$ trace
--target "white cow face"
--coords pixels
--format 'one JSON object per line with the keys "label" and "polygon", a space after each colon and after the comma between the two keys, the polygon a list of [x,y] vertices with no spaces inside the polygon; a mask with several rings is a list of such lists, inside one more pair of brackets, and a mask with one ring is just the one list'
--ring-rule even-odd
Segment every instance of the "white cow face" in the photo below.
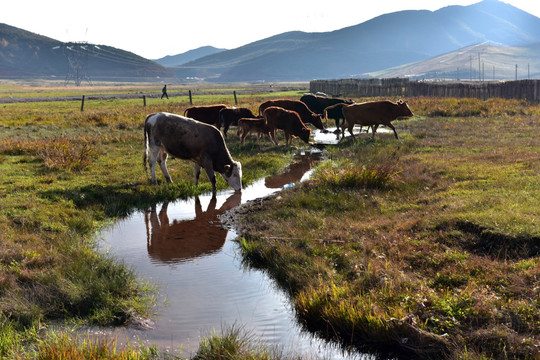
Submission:
{"label": "white cow face", "polygon": [[226,167],[226,171],[222,175],[229,185],[236,191],[241,191],[242,187],[242,170],[240,162],[234,162],[232,166],[228,165]]}

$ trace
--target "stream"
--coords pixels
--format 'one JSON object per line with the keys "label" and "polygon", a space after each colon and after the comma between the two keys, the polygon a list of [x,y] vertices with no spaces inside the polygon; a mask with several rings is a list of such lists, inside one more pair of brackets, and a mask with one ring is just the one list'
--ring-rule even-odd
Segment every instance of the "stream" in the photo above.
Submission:
{"label": "stream", "polygon": [[264,272],[248,268],[242,264],[242,258],[235,231],[223,228],[218,217],[226,211],[246,202],[265,197],[310,177],[313,167],[323,154],[320,150],[301,151],[284,173],[259,180],[243,189],[241,193],[236,193],[231,189],[217,193],[214,198],[209,194],[185,200],[161,203],[115,223],[100,234],[101,249],[131,267],[139,277],[158,286],[156,315],[152,317],[152,324],[146,329],[127,327],[86,330],[93,335],[103,334],[117,337],[118,345],[140,343],[157,346],[159,350],[186,357],[195,353],[202,338],[231,327],[240,328],[262,344],[275,345],[287,354],[301,355],[307,359],[351,359],[372,358],[368,355],[344,352],[339,346],[318,338],[302,329],[295,319],[294,311],[286,293]]}

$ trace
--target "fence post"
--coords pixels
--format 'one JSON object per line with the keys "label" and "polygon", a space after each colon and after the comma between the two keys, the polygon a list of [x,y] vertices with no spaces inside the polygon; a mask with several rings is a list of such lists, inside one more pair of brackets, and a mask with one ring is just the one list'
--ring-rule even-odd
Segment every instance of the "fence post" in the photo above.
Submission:
{"label": "fence post", "polygon": [[81,109],[80,110],[81,112],[84,111],[84,105],[85,99],[85,95],[82,95]]}
{"label": "fence post", "polygon": [[233,93],[235,102],[235,105],[238,105],[237,97],[236,92],[234,89]]}
{"label": "fence post", "polygon": [[189,93],[189,97],[190,105],[193,105],[192,100],[192,93],[190,89],[188,92]]}
{"label": "fence post", "polygon": [[146,97],[147,96],[143,95],[143,106],[146,107]]}

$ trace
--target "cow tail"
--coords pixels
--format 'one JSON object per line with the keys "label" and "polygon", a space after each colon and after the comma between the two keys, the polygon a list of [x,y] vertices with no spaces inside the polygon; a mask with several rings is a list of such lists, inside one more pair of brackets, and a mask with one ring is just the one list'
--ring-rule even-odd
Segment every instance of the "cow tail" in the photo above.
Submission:
{"label": "cow tail", "polygon": [[149,116],[145,119],[144,128],[144,142],[143,161],[143,166],[145,170],[145,171],[148,175],[147,163],[148,151],[149,146],[148,143],[150,134],[148,134],[149,130],[149,128],[147,132],[147,124],[148,118],[151,116]]}

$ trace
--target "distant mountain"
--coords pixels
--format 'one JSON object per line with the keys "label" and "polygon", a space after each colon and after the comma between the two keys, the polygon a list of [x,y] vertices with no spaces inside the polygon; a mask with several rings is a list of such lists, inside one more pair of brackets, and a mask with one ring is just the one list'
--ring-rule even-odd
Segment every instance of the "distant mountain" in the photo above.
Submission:
{"label": "distant mountain", "polygon": [[57,77],[64,78],[78,70],[84,72],[84,76],[96,80],[139,80],[158,77],[163,78],[174,78],[176,73],[152,61],[143,58],[130,52],[103,45],[96,45],[85,43],[65,43],[4,24],[0,24],[0,78],[48,77]]}
{"label": "distant mountain", "polygon": [[179,66],[189,62],[206,56],[215,54],[227,50],[225,49],[221,49],[210,46],[205,46],[195,49],[191,50],[181,54],[175,55],[166,56],[162,58],[154,60],[156,62],[166,67],[170,67]]}
{"label": "distant mountain", "polygon": [[413,79],[429,78],[465,80],[498,80],[502,79],[509,80],[529,78],[540,78],[540,43],[520,46],[503,46],[487,42],[470,46],[424,60],[370,73],[368,75],[381,78],[406,77]]}
{"label": "distant mountain", "polygon": [[[382,15],[360,24],[325,33],[286,32],[230,50],[203,47],[175,56],[167,57],[157,60],[168,68],[129,52],[106,46],[81,43],[64,43],[0,23],[0,77],[12,77],[47,76],[66,77],[73,69],[82,68],[91,79],[124,80],[141,80],[151,78],[198,78],[219,82],[252,81],[305,81],[316,79],[402,75],[426,76],[444,72],[451,73],[455,68],[456,77],[467,78],[467,67],[471,73],[479,67],[472,64],[478,56],[479,48],[471,48],[469,55],[462,56],[447,68],[435,62],[445,60],[449,65],[451,61],[440,58],[421,63],[445,53],[448,57],[457,50],[479,44],[487,44],[511,47],[510,54],[503,59],[505,51],[500,48],[486,48],[485,56],[480,53],[480,72],[486,72],[504,60],[504,65],[520,63],[519,67],[530,66],[530,74],[539,74],[540,68],[533,44],[540,44],[540,19],[499,0],[485,0],[469,6],[448,6],[435,11],[403,11]],[[405,68],[403,64],[415,64],[414,68]],[[533,54],[524,56],[518,49]]]}
{"label": "distant mountain", "polygon": [[436,11],[401,11],[380,16],[358,25],[323,33],[287,32],[234,49],[207,56],[173,68],[179,78],[196,77],[217,81],[288,81],[365,76],[376,71],[423,60],[464,47],[488,41],[509,46],[516,46],[540,42],[540,19],[501,1],[495,0],[486,0],[469,6],[449,6]]}

